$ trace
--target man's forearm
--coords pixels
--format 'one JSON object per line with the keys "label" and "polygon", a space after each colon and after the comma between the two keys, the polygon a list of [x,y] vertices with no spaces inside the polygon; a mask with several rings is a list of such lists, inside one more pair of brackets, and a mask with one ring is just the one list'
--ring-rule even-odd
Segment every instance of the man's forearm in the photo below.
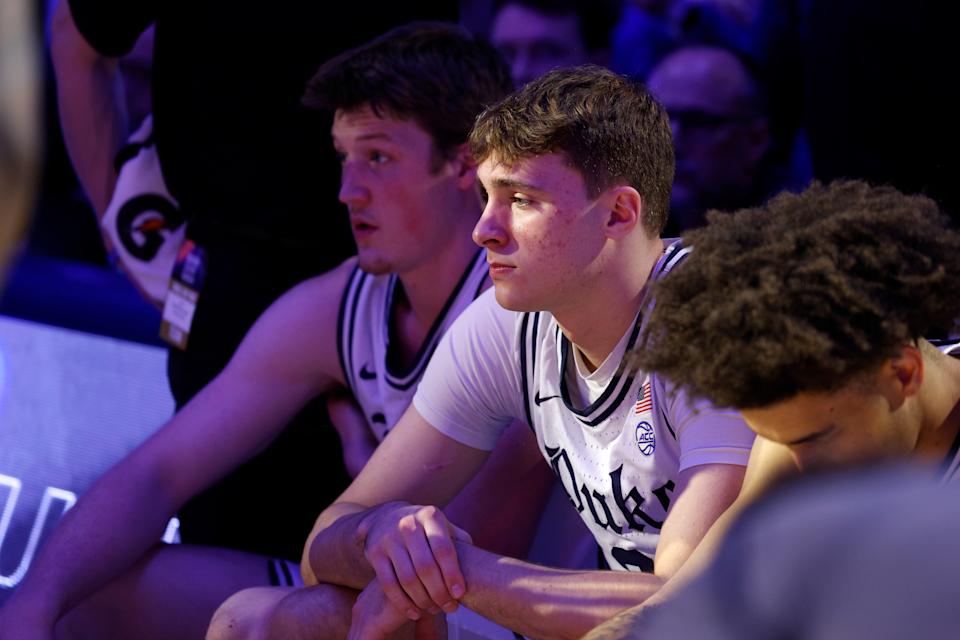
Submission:
{"label": "man's forearm", "polygon": [[176,506],[169,494],[142,480],[150,472],[134,461],[108,472],[64,517],[32,565],[24,581],[4,607],[3,617],[26,628],[27,624],[51,628],[61,615],[128,568],[154,544],[159,542],[163,528]]}
{"label": "man's forearm", "polygon": [[461,603],[507,628],[532,638],[579,638],[599,624],[620,612],[643,601],[658,590],[663,581],[652,574],[611,571],[578,571],[547,568],[489,553],[468,544],[457,542],[456,547],[468,587]]}
{"label": "man's forearm", "polygon": [[641,604],[622,612],[600,624],[584,636],[582,640],[625,640],[629,638],[635,640],[643,640],[648,623],[648,617],[657,611],[657,605],[648,606]]}
{"label": "man's forearm", "polygon": [[[343,586],[361,590],[375,575],[364,554],[364,537],[361,532],[365,521],[376,508],[364,509],[358,505],[342,504],[335,504],[322,514],[318,522],[319,531],[308,540],[305,561],[301,568],[305,583],[309,586],[324,583]],[[324,520],[331,523],[324,527]]]}

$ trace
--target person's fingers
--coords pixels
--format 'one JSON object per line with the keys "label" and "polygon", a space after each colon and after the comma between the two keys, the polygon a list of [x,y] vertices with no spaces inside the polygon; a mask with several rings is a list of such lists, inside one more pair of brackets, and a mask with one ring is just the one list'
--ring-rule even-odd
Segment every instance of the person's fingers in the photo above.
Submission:
{"label": "person's fingers", "polygon": [[420,611],[436,611],[437,607],[423,581],[425,576],[429,574],[430,565],[433,565],[433,572],[440,576],[432,557],[429,546],[422,530],[416,525],[410,525],[401,521],[400,525],[403,544],[397,545],[391,549],[390,555],[396,577],[406,595]]}
{"label": "person's fingers", "polygon": [[368,559],[377,576],[377,582],[391,605],[411,619],[415,620],[420,617],[420,610],[408,596],[406,591],[401,585],[396,574],[392,558],[384,551],[379,549],[367,555]]}
{"label": "person's fingers", "polygon": [[356,600],[352,609],[351,625],[348,637],[354,640],[385,640],[406,624],[410,622],[401,609],[397,610],[386,597],[377,580],[368,584]]}
{"label": "person's fingers", "polygon": [[408,506],[388,519],[381,519],[369,533],[365,552],[385,596],[393,606],[414,621],[424,612],[436,614],[442,610],[449,612],[455,611],[466,588],[454,545],[454,536],[459,540],[469,540],[469,534],[449,523],[444,513],[434,506],[412,508]]}
{"label": "person's fingers", "polygon": [[[418,514],[422,519],[418,518],[416,524],[405,523],[402,529],[407,550],[420,583],[430,599],[430,608],[421,608],[434,614],[439,613],[441,608],[449,609],[451,604],[455,605],[454,599],[449,590],[437,560],[434,556],[434,546],[442,546],[442,543],[435,543],[429,539],[428,532],[444,532],[445,523],[436,519],[432,508]],[[452,547],[452,542],[448,541],[448,546]]]}
{"label": "person's fingers", "polygon": [[[442,515],[438,518],[433,514],[426,514],[423,524],[425,534],[431,548],[432,555],[442,575],[443,589],[448,597],[440,601],[437,600],[433,589],[431,595],[444,611],[451,612],[457,609],[457,600],[463,596],[466,590],[466,584],[459,564],[459,560],[451,536],[451,531],[455,529]],[[433,509],[438,514],[439,510]]]}

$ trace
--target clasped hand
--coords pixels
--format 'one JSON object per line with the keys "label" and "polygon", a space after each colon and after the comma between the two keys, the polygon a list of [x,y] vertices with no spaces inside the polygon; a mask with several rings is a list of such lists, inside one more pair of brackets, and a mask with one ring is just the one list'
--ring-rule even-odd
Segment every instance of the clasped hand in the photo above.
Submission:
{"label": "clasped hand", "polygon": [[455,541],[471,542],[469,534],[449,522],[441,510],[433,506],[416,506],[403,503],[388,503],[374,510],[358,525],[365,555],[376,574],[376,580],[390,604],[408,619],[418,620],[424,612],[435,616],[442,611],[450,613],[456,610],[460,599],[467,590],[454,545]]}
{"label": "clasped hand", "polygon": [[[409,631],[412,631],[413,640],[443,640],[447,637],[445,616],[441,615],[424,615],[412,623],[402,612],[397,610],[386,598],[377,580],[372,580],[357,598],[352,610],[351,624],[347,640],[384,640],[388,638],[410,638]],[[395,633],[405,626],[414,625],[405,633]]]}

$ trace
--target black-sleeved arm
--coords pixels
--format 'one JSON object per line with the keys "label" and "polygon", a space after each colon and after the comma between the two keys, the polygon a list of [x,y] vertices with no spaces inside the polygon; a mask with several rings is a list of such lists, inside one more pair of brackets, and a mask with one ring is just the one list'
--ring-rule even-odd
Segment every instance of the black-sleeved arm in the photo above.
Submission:
{"label": "black-sleeved arm", "polygon": [[139,36],[155,19],[155,7],[153,2],[148,0],[66,0],[69,4],[75,25],[86,41],[101,55],[109,57],[119,57],[129,52],[136,42]]}

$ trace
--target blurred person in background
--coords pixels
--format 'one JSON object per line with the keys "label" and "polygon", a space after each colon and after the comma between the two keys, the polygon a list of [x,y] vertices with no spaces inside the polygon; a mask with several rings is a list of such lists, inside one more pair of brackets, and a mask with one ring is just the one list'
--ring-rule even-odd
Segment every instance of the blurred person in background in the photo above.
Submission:
{"label": "blurred person in background", "polygon": [[25,0],[9,0],[0,5],[0,290],[4,283],[9,262],[17,248],[33,202],[35,182],[39,163],[40,135],[39,128],[39,73],[31,4]]}
{"label": "blurred person in background", "polygon": [[706,46],[690,46],[674,51],[655,67],[647,84],[665,107],[671,120],[677,160],[677,168],[671,196],[670,221],[667,232],[673,234],[702,225],[707,209],[732,210],[759,204],[769,195],[779,189],[771,185],[772,175],[767,156],[771,142],[763,90],[744,64],[730,50]]}
{"label": "blurred person in background", "polygon": [[868,638],[879,640],[952,637],[960,626],[960,609],[956,605],[960,592],[954,579],[960,569],[960,554],[956,554],[956,533],[960,528],[960,485],[933,483],[922,468],[881,466],[832,474],[818,474],[783,485],[746,511],[733,527],[713,563],[702,576],[629,635],[634,638],[681,638],[695,640],[775,639],[824,640],[839,638]]}
{"label": "blurred person in background", "polygon": [[519,87],[553,69],[576,66],[589,63],[605,66],[609,63],[611,31],[617,23],[621,1],[615,0],[494,0],[489,39],[505,58],[510,66],[515,85]]}
{"label": "blurred person in background", "polygon": [[612,36],[612,50],[610,66],[616,71],[646,81],[655,66],[674,49],[697,44],[722,47],[742,53],[749,41],[750,27],[754,21],[759,0],[626,0],[620,18]]}

